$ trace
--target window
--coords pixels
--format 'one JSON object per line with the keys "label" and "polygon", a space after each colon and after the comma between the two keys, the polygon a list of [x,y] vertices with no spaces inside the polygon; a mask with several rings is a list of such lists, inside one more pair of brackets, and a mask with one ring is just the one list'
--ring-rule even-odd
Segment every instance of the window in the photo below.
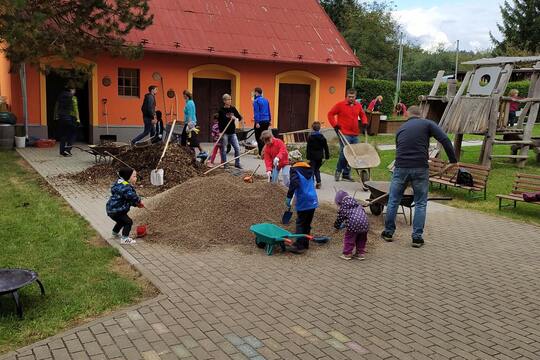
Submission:
{"label": "window", "polygon": [[140,92],[139,69],[118,68],[118,95],[123,96],[128,96],[139,97]]}

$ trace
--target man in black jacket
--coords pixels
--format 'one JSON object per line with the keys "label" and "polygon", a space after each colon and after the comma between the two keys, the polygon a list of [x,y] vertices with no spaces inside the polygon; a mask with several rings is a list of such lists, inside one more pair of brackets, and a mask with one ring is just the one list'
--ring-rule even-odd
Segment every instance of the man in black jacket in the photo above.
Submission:
{"label": "man in black jacket", "polygon": [[321,124],[317,120],[312,125],[313,132],[309,136],[307,142],[306,156],[309,161],[314,173],[316,181],[316,187],[318,190],[321,186],[320,168],[324,159],[328,160],[330,156],[327,141],[323,134],[320,133]]}
{"label": "man in black jacket", "polygon": [[396,157],[395,166],[390,187],[385,224],[385,228],[381,235],[384,240],[391,241],[396,227],[395,222],[396,214],[406,187],[410,183],[413,189],[415,209],[413,224],[412,247],[420,247],[424,245],[423,232],[425,223],[429,183],[429,141],[432,136],[443,145],[451,166],[457,162],[451,141],[441,128],[433,121],[421,118],[421,112],[419,106],[411,106],[407,122],[399,128],[396,134]]}
{"label": "man in black jacket", "polygon": [[131,142],[132,146],[133,145],[148,135],[150,135],[150,137],[154,137],[155,133],[155,129],[154,126],[156,122],[156,100],[155,96],[158,91],[158,87],[153,85],[148,87],[148,92],[145,96],[141,109],[143,117],[144,128],[143,132],[135,137]]}

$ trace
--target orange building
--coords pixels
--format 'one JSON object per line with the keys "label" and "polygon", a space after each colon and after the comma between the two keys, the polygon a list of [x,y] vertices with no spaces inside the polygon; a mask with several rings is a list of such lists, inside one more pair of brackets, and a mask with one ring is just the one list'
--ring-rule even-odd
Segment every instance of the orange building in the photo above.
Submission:
{"label": "orange building", "polygon": [[[314,120],[325,121],[328,109],[344,97],[347,67],[360,65],[358,60],[316,0],[255,0],[248,2],[237,0],[220,1],[168,0],[153,0],[150,4],[155,23],[145,30],[131,33],[128,40],[144,44],[144,57],[134,61],[121,58],[113,58],[104,53],[76,59],[79,64],[93,64],[91,76],[85,85],[77,91],[82,125],[78,140],[94,143],[105,133],[118,135],[119,140],[129,140],[142,130],[141,104],[149,85],[158,85],[157,106],[165,115],[167,121],[177,116],[176,99],[165,95],[172,89],[178,96],[178,118],[182,120],[184,102],[181,94],[184,89],[192,91],[196,105],[198,122],[204,141],[209,139],[211,116],[222,105],[221,96],[225,93],[231,93],[234,104],[244,117],[246,127],[253,126],[252,96],[254,87],[261,87],[271,106],[273,126],[282,132],[307,129]],[[54,69],[71,66],[58,58],[43,58],[40,67],[54,70],[47,72],[26,66],[27,119],[30,136],[55,137],[53,113],[55,101],[66,82]],[[24,122],[21,84],[18,74],[8,74],[9,64],[3,59],[0,63],[0,95],[5,96],[20,123]]]}

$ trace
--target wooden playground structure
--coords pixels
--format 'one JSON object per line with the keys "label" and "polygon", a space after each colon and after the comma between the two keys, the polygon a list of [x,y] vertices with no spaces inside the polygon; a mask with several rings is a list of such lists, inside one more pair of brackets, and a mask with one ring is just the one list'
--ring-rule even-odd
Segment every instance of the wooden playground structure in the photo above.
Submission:
{"label": "wooden playground structure", "polygon": [[[479,161],[482,165],[490,167],[492,159],[499,158],[507,158],[512,159],[516,162],[518,167],[524,167],[528,158],[528,153],[531,148],[538,154],[536,159],[540,160],[540,138],[534,138],[532,134],[533,128],[539,113],[540,103],[540,56],[508,57],[485,58],[463,63],[473,65],[473,69],[467,72],[458,90],[455,80],[449,81],[446,96],[437,95],[440,86],[443,81],[444,71],[439,71],[429,95],[420,97],[422,112],[424,117],[439,121],[439,125],[448,133],[455,133],[454,148],[459,159],[464,134],[484,135]],[[530,84],[527,96],[518,100],[505,96],[508,84],[513,73],[525,73],[530,74]],[[508,127],[509,108],[512,100],[524,105],[515,127]],[[493,148],[497,145],[511,145],[512,154],[502,155],[493,155]]]}

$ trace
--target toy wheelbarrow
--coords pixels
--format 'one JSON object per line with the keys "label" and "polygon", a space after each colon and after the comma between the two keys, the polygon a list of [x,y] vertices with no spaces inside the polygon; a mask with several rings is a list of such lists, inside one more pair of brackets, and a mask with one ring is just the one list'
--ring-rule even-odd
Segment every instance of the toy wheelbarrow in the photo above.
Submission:
{"label": "toy wheelbarrow", "polygon": [[312,241],[313,236],[302,234],[294,234],[276,225],[268,223],[261,223],[250,226],[250,231],[254,233],[256,237],[255,239],[256,245],[260,248],[265,248],[267,255],[273,255],[274,246],[279,245],[284,252],[285,248],[285,245],[292,245],[295,238],[301,238],[305,237]]}

